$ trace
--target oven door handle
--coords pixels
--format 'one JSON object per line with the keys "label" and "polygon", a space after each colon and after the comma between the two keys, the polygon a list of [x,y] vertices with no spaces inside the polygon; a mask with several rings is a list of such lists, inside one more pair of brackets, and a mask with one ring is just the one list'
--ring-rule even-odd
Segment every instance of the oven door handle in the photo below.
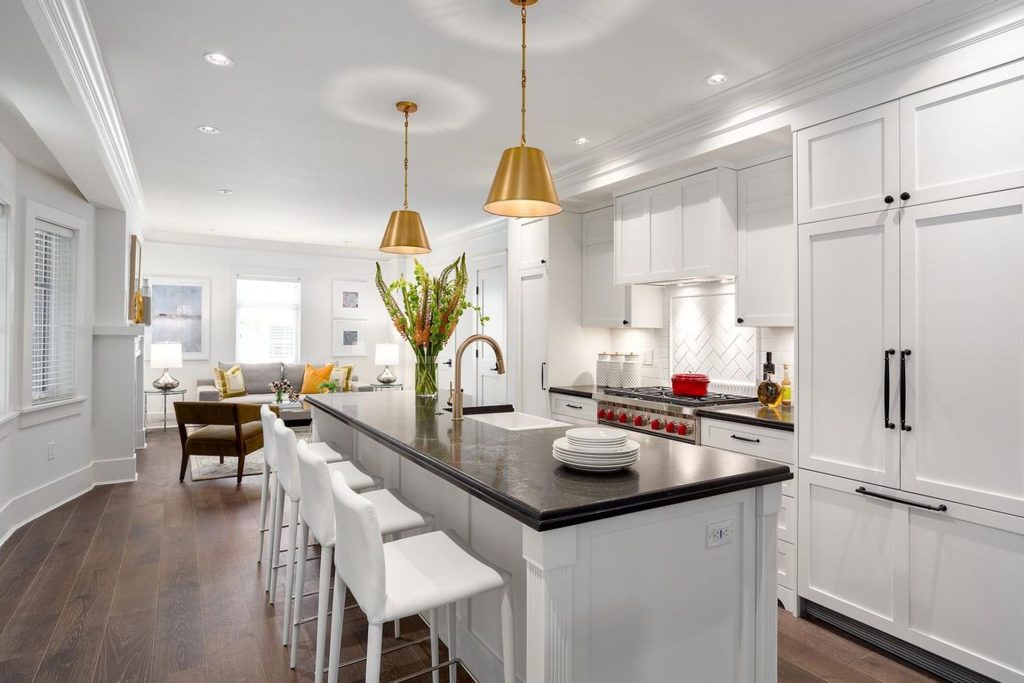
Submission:
{"label": "oven door handle", "polygon": [[730,438],[744,442],[758,444],[760,443],[760,439],[756,438],[745,437],[736,435],[737,434],[732,434]]}

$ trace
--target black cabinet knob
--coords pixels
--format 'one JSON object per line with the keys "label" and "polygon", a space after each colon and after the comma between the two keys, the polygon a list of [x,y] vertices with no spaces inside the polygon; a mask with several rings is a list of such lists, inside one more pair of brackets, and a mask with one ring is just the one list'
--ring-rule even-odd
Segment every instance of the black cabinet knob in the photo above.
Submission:
{"label": "black cabinet knob", "polygon": [[743,318],[739,317],[736,320],[737,324],[743,324],[744,320]]}
{"label": "black cabinet knob", "polygon": [[905,191],[901,193],[900,198],[901,200],[905,201],[909,200],[911,196],[908,192]]}
{"label": "black cabinet knob", "polygon": [[891,204],[895,201],[893,196],[891,195],[886,195],[884,198],[884,202],[887,204]]}
{"label": "black cabinet knob", "polygon": [[629,325],[629,321],[624,319],[623,322],[622,320],[623,325]]}

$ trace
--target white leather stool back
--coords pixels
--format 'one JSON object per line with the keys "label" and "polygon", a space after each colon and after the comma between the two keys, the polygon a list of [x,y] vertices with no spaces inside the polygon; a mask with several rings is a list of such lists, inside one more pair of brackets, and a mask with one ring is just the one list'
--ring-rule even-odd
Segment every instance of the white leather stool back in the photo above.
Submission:
{"label": "white leather stool back", "polygon": [[329,468],[324,458],[311,450],[306,440],[302,439],[297,441],[298,468],[302,491],[300,503],[300,515],[322,546],[335,546],[335,514],[333,506]]}
{"label": "white leather stool back", "polygon": [[277,469],[276,446],[274,431],[274,425],[278,418],[268,405],[263,405],[260,410],[263,432],[264,448],[263,446],[264,460],[271,469]]}
{"label": "white leather stool back", "polygon": [[279,418],[275,423],[274,428],[276,449],[278,477],[282,487],[292,501],[298,501],[302,498],[301,483],[299,478],[296,439],[294,432],[283,423]]}
{"label": "white leather stool back", "polygon": [[331,472],[331,479],[336,519],[336,543],[340,550],[336,558],[338,571],[347,586],[351,591],[370,621],[381,621],[386,599],[385,571],[383,542],[377,515],[372,503],[352,490],[339,472]]}

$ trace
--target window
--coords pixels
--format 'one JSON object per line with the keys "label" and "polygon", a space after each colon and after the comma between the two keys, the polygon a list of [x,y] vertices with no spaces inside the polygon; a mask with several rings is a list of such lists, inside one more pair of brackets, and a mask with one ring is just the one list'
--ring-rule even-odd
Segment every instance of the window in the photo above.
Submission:
{"label": "window", "polygon": [[297,279],[239,276],[236,285],[236,360],[242,362],[265,362],[270,361],[297,362],[299,353],[300,307],[301,282]]}
{"label": "window", "polygon": [[36,218],[34,227],[31,363],[31,400],[34,405],[75,397],[76,300],[76,255],[74,231],[53,224]]}
{"label": "window", "polygon": [[8,247],[9,243],[8,228],[8,219],[9,215],[8,206],[0,201],[0,415],[6,412],[8,397],[8,303],[9,294],[8,287]]}

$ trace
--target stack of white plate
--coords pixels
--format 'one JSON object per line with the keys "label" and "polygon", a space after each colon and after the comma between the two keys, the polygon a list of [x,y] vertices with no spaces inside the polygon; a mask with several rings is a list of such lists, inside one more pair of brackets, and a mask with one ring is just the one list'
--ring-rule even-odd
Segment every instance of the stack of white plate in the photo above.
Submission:
{"label": "stack of white plate", "polygon": [[625,468],[637,463],[639,456],[639,444],[629,439],[629,434],[622,430],[603,427],[588,427],[567,430],[565,437],[557,439],[553,444],[553,457],[560,462],[572,468],[593,472],[607,472]]}

